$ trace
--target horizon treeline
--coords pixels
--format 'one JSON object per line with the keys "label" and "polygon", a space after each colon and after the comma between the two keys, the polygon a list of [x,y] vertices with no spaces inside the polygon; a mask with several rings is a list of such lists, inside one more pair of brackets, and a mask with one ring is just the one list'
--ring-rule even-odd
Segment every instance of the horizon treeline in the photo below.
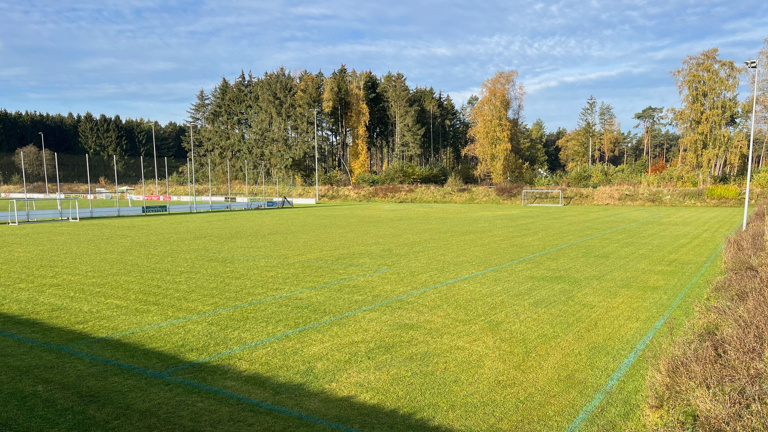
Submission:
{"label": "horizon treeline", "polygon": [[[540,118],[527,125],[524,115],[524,88],[516,71],[500,71],[483,83],[480,94],[458,107],[449,95],[430,87],[411,87],[401,72],[378,76],[370,71],[358,72],[343,65],[329,73],[277,69],[258,76],[242,71],[233,81],[225,77],[209,91],[199,90],[189,108],[184,124],[170,122],[164,126],[141,119],[122,120],[119,116],[25,113],[0,110],[0,153],[10,153],[27,146],[41,147],[40,131],[44,133],[46,149],[67,154],[125,158],[152,155],[152,128],[154,124],[158,157],[190,158],[193,143],[197,166],[209,160],[216,175],[232,172],[235,178],[243,178],[245,165],[264,168],[262,175],[314,179],[316,150],[319,170],[326,183],[344,184],[343,178],[358,184],[403,183],[445,183],[452,174],[463,183],[521,182],[531,184],[573,183],[594,185],[664,173],[665,182],[695,185],[745,175],[751,102],[738,99],[739,78],[748,70],[740,70],[733,61],[720,59],[716,48],[688,57],[671,74],[680,95],[681,106],[672,108],[648,106],[635,114],[631,128],[621,127],[611,104],[591,96],[578,114],[576,129],[549,129]],[[765,132],[768,84],[761,84],[758,92],[757,147],[752,157],[757,169],[762,168],[768,140]],[[768,47],[759,53],[761,65],[768,61]]]}
{"label": "horizon treeline", "polygon": [[42,148],[42,139],[45,139],[46,150],[71,155],[80,155],[88,153],[97,156],[109,156],[128,157],[151,156],[153,151],[152,132],[152,123],[154,123],[156,148],[158,157],[186,158],[186,151],[182,145],[182,136],[188,133],[188,128],[172,121],[164,125],[140,118],[122,120],[118,114],[113,117],[101,114],[97,117],[88,111],[84,115],[69,113],[65,115],[59,114],[40,113],[35,111],[11,112],[5,109],[0,109],[0,153],[14,153],[17,149],[30,145]]}
{"label": "horizon treeline", "polygon": [[[190,155],[190,136],[193,141],[198,164],[210,157],[216,171],[224,171],[227,159],[232,161],[233,172],[243,171],[243,161],[263,163],[269,176],[296,175],[306,179],[314,177],[315,125],[317,129],[318,162],[321,174],[349,175],[354,178],[359,174],[382,173],[390,167],[414,166],[418,167],[437,166],[445,172],[456,172],[463,166],[468,182],[476,162],[463,151],[470,143],[470,111],[479,99],[475,96],[458,108],[450,96],[430,87],[410,87],[403,73],[388,73],[380,78],[371,72],[358,72],[342,66],[328,75],[303,71],[293,73],[282,68],[256,76],[242,72],[231,82],[225,77],[210,91],[200,90],[188,111],[188,124],[169,123],[165,126],[155,123],[155,134],[158,157],[186,158]],[[150,121],[90,114],[45,114],[34,112],[10,112],[3,109],[0,113],[0,153],[11,153],[30,144],[41,149],[40,131],[44,133],[46,149],[64,154],[129,157],[152,156],[152,131]],[[523,129],[541,138],[540,148],[545,154],[541,168],[550,171],[563,169],[555,143],[566,133],[562,127],[553,133],[546,133],[542,121],[538,119],[531,128],[522,124]]]}

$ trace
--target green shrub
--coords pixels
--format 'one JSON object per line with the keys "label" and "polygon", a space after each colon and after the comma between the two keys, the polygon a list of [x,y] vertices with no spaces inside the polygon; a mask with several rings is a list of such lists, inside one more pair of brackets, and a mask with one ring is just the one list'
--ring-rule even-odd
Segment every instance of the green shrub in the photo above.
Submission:
{"label": "green shrub", "polygon": [[325,185],[336,186],[349,185],[349,183],[346,176],[338,170],[334,170],[320,176],[320,183]]}
{"label": "green shrub", "polygon": [[355,183],[359,185],[374,186],[381,184],[380,181],[380,176],[375,173],[363,173],[356,176]]}
{"label": "green shrub", "polygon": [[457,173],[461,180],[464,184],[477,184],[478,180],[475,174],[472,166],[467,164],[462,164],[457,171]]}
{"label": "green shrub", "polygon": [[707,188],[706,193],[707,198],[712,199],[735,199],[739,197],[741,191],[737,186],[731,185],[727,185],[717,184]]}
{"label": "green shrub", "polygon": [[419,179],[418,167],[414,164],[402,162],[398,162],[389,166],[381,175],[381,180],[380,184],[411,184],[418,183]]}
{"label": "green shrub", "polygon": [[465,184],[462,179],[460,175],[456,172],[452,172],[449,176],[446,182],[445,186],[451,188],[460,188],[465,186]]}
{"label": "green shrub", "polygon": [[419,168],[418,171],[419,183],[426,184],[444,185],[447,181],[449,176],[449,171],[442,164],[436,163],[431,163],[425,167]]}

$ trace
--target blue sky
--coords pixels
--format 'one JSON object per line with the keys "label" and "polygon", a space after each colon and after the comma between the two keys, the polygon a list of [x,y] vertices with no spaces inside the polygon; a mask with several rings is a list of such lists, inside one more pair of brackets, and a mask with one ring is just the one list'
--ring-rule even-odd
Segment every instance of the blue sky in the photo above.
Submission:
{"label": "blue sky", "polygon": [[[199,89],[211,90],[223,77],[235,78],[242,69],[258,74],[284,66],[288,69],[331,72],[341,64],[382,75],[389,71],[403,71],[411,86],[429,86],[450,94],[459,107],[496,70],[516,69],[527,91],[524,115],[528,124],[541,117],[551,132],[559,126],[573,128],[588,96],[613,105],[624,130],[635,125],[632,115],[647,106],[678,106],[679,100],[670,71],[680,66],[684,57],[718,46],[722,58],[741,62],[756,55],[768,33],[768,1],[694,1],[483,1],[284,1],[14,1],[0,0],[0,109],[57,113],[92,113],[180,122]],[[743,84],[743,97],[750,90]]]}

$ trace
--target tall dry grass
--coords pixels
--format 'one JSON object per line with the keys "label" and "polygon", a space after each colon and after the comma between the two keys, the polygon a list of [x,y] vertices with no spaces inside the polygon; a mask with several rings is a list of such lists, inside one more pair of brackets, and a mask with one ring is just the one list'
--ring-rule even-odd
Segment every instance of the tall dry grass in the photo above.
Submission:
{"label": "tall dry grass", "polygon": [[683,335],[672,340],[656,364],[652,365],[648,382],[650,398],[647,407],[646,423],[652,431],[768,431],[768,267],[766,211],[764,202],[751,218],[746,231],[739,231],[727,241],[723,252],[725,273],[713,286],[708,297]]}

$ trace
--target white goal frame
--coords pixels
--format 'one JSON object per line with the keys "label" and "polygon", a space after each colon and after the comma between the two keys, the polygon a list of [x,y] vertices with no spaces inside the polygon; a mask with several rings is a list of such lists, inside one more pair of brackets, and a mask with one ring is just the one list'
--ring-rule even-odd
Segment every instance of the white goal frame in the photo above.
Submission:
{"label": "white goal frame", "polygon": [[[522,190],[522,206],[563,206],[562,190]],[[535,203],[535,199],[532,203],[528,201],[526,195],[534,195],[537,193],[547,193],[551,194],[555,193],[558,194],[558,203]]]}
{"label": "white goal frame", "polygon": [[[77,198],[25,198],[23,199],[12,199],[8,201],[8,225],[18,225],[23,222],[38,222],[40,218],[49,221],[65,221],[79,222],[80,218],[79,211],[79,204]],[[36,209],[36,203],[42,201],[57,201],[57,209],[40,210]],[[61,202],[68,201],[69,205],[68,210],[64,209]],[[23,203],[23,208],[19,209],[19,203]],[[19,214],[20,212],[22,216],[20,221]],[[30,203],[33,205],[30,210]],[[74,201],[74,208],[72,204]]]}

